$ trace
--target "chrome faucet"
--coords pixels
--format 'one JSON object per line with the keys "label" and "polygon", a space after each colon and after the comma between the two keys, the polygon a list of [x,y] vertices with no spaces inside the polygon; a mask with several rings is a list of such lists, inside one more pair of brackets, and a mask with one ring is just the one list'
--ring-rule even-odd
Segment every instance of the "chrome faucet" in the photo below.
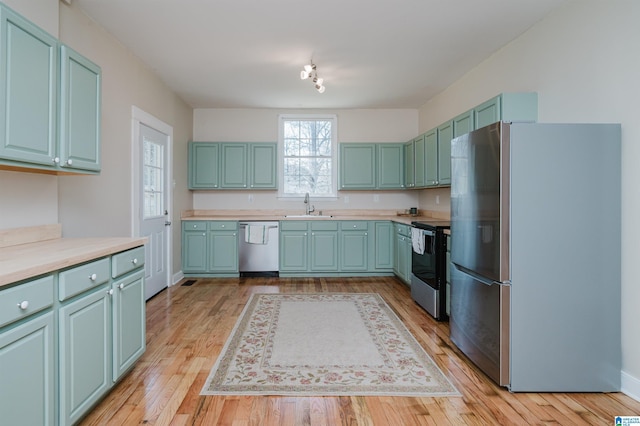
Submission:
{"label": "chrome faucet", "polygon": [[305,205],[305,214],[310,216],[311,212],[315,211],[315,207],[309,204],[309,192],[305,193],[304,201]]}

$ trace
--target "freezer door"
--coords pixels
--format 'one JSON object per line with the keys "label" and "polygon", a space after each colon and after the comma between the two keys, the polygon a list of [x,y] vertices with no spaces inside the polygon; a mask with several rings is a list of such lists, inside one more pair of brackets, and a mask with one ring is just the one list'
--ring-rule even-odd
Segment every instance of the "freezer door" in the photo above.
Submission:
{"label": "freezer door", "polygon": [[509,354],[510,344],[510,286],[497,283],[486,283],[463,272],[454,267],[451,272],[450,338],[474,363],[499,385],[507,387],[510,383],[510,358]]}
{"label": "freezer door", "polygon": [[509,125],[505,123],[495,123],[452,140],[451,228],[452,238],[452,262],[453,262],[492,281],[504,282],[509,280],[508,238],[509,222]]}

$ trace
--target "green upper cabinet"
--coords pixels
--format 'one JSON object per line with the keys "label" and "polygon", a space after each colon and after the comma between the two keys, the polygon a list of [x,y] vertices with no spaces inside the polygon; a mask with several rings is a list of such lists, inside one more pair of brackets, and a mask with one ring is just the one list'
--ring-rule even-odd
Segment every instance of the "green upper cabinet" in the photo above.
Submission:
{"label": "green upper cabinet", "polygon": [[474,115],[472,109],[458,116],[453,119],[453,138],[466,134],[475,129],[474,124]]}
{"label": "green upper cabinet", "polygon": [[480,128],[498,121],[519,122],[533,122],[537,121],[537,113],[538,105],[536,92],[526,92],[524,93],[504,93],[485,102],[477,106],[473,109],[475,129]]}
{"label": "green upper cabinet", "polygon": [[426,186],[426,154],[425,135],[423,134],[416,138],[415,138],[413,142],[414,146],[414,180],[416,188],[422,188]]}
{"label": "green upper cabinet", "polygon": [[219,144],[215,143],[201,142],[191,142],[189,145],[189,172],[188,181],[189,189],[217,189],[219,186]]}
{"label": "green upper cabinet", "polygon": [[339,161],[340,167],[340,190],[346,190],[376,189],[376,144],[354,143],[342,143],[340,146],[340,157]]}
{"label": "green upper cabinet", "polygon": [[0,3],[0,128],[4,129],[0,137],[0,166],[21,169],[38,169],[53,173],[85,173],[94,174],[100,172],[101,68],[67,46],[60,44],[57,39]]}
{"label": "green upper cabinet", "polygon": [[238,188],[243,189],[247,188],[248,176],[247,160],[248,146],[244,143],[223,143],[220,145],[221,153],[221,177],[220,188]]}
{"label": "green upper cabinet", "polygon": [[99,172],[101,167],[100,150],[101,91],[101,71],[100,67],[63,44],[60,51],[61,68],[60,101],[60,115],[59,138],[60,150],[59,155],[60,167],[67,169],[78,169]]}
{"label": "green upper cabinet", "polygon": [[424,134],[425,148],[425,185],[428,187],[437,186],[438,182],[438,132],[437,128],[435,128]]}
{"label": "green upper cabinet", "polygon": [[402,144],[394,143],[377,144],[377,189],[404,189],[404,149]]}
{"label": "green upper cabinet", "polygon": [[405,188],[415,188],[415,148],[413,140],[404,144],[405,172]]}
{"label": "green upper cabinet", "polygon": [[277,143],[230,143],[208,142],[189,142],[189,189],[277,189]]}
{"label": "green upper cabinet", "polygon": [[17,165],[42,165],[55,169],[57,153],[58,61],[58,40],[50,35],[0,3],[0,130],[0,163],[11,164],[1,160],[11,160]]}
{"label": "green upper cabinet", "polygon": [[277,144],[273,143],[272,144],[266,143],[262,144],[252,143],[249,146],[249,175],[249,185],[251,189],[277,189]]}
{"label": "green upper cabinet", "polygon": [[438,129],[438,185],[450,185],[451,181],[451,141],[453,137],[453,119],[439,126]]}

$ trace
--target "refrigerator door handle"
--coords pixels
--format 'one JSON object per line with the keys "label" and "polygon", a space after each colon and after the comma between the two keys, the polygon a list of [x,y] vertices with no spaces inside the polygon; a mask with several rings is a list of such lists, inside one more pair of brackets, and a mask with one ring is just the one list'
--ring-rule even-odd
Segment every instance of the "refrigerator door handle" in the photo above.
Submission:
{"label": "refrigerator door handle", "polygon": [[451,262],[457,270],[463,273],[472,277],[478,281],[486,285],[490,286],[495,284],[500,285],[511,285],[510,281],[501,282],[493,280],[488,279],[485,277],[469,269],[459,265],[454,262]]}

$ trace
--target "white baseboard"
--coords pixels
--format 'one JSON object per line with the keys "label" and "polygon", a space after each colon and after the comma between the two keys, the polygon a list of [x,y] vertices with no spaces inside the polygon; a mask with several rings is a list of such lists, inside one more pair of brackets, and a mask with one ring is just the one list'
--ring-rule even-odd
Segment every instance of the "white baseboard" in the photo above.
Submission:
{"label": "white baseboard", "polygon": [[632,376],[622,370],[621,375],[621,389],[623,393],[639,402],[640,400],[640,379]]}
{"label": "white baseboard", "polygon": [[174,285],[181,281],[184,277],[184,275],[182,271],[178,271],[177,273],[173,275],[173,281],[171,285]]}

